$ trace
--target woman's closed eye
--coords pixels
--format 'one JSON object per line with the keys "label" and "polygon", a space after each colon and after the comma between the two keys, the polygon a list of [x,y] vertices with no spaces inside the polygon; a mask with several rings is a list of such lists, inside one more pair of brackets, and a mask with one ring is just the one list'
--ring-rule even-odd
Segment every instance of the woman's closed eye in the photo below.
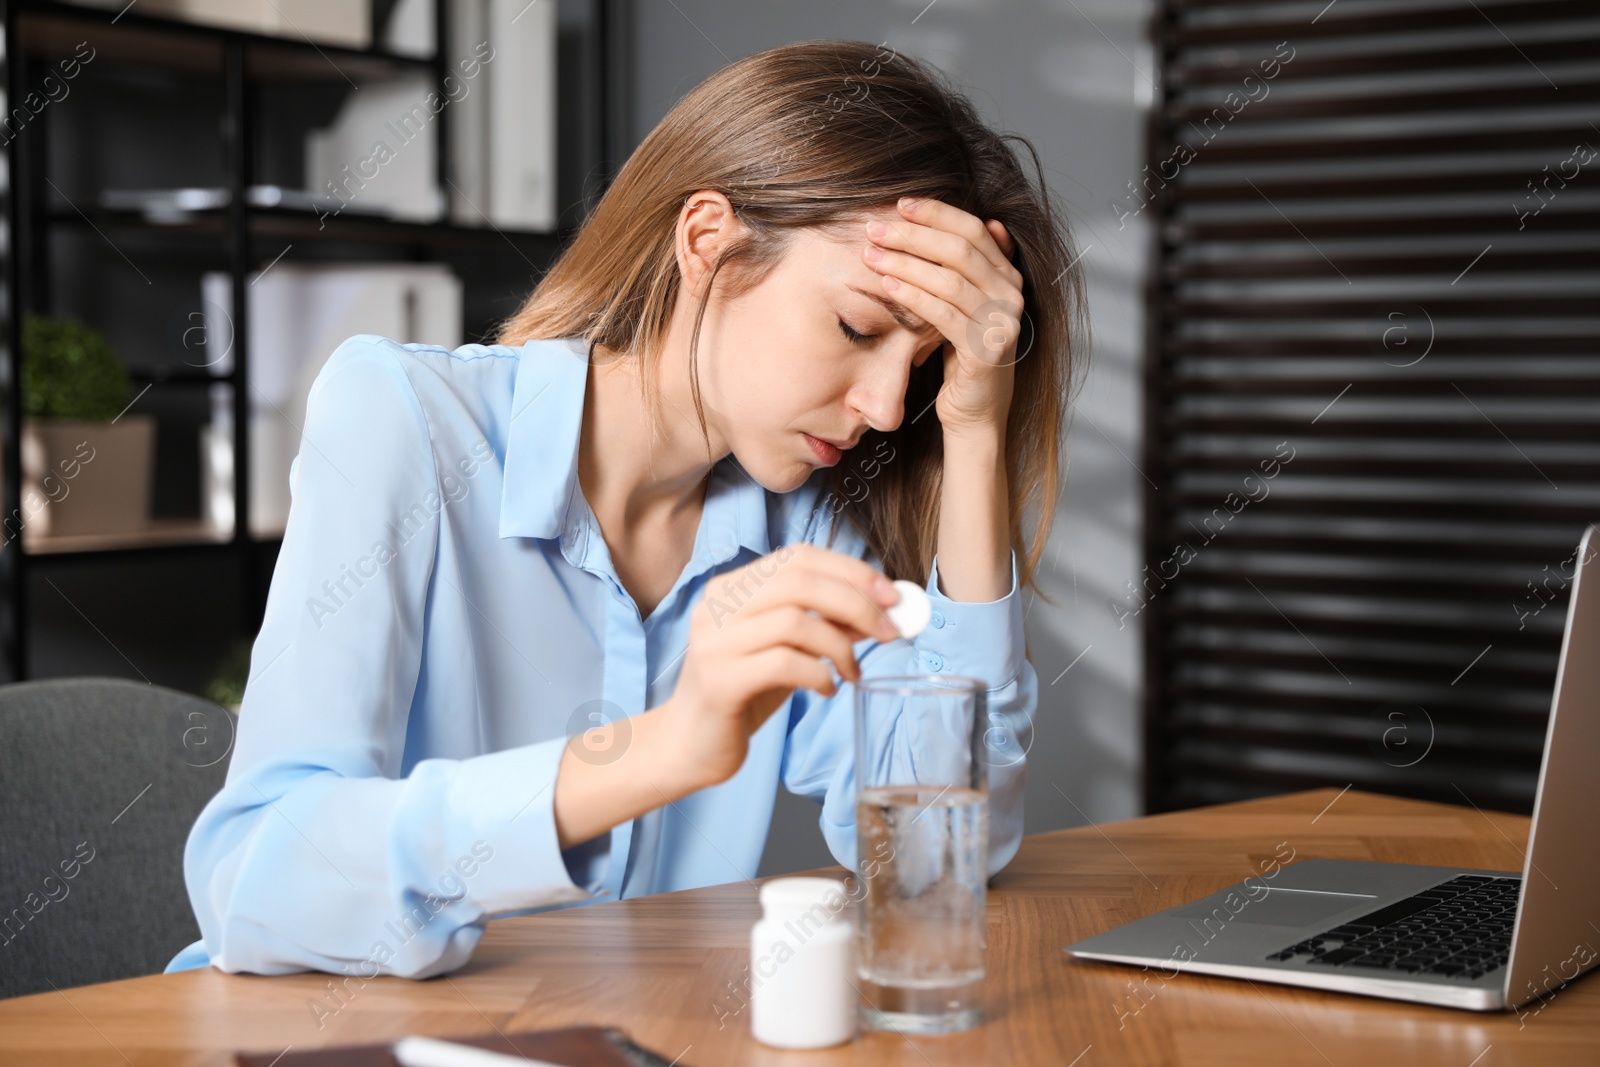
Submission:
{"label": "woman's closed eye", "polygon": [[843,320],[839,319],[839,326],[844,336],[854,344],[866,344],[875,339],[877,335],[858,332]]}

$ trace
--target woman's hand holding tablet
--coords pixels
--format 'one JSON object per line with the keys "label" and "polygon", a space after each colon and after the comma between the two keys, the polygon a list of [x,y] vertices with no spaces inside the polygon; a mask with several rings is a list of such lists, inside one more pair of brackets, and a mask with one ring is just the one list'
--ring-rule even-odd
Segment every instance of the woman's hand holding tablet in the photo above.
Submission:
{"label": "woman's hand holding tablet", "polygon": [[838,691],[826,658],[845,680],[859,680],[861,672],[851,646],[861,639],[893,640],[901,636],[885,612],[901,595],[880,571],[855,556],[806,543],[785,546],[717,579],[694,610],[687,649],[674,694],[664,707],[673,725],[666,733],[684,765],[713,785],[733,776],[744,762],[750,737],[797,688],[809,688],[829,697]]}

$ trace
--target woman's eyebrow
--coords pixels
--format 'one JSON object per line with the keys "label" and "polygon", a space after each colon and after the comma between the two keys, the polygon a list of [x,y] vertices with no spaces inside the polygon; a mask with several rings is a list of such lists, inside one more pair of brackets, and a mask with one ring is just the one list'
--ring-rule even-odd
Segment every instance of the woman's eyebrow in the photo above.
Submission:
{"label": "woman's eyebrow", "polygon": [[871,299],[883,306],[899,325],[916,334],[921,334],[932,329],[930,324],[913,315],[901,305],[881,295],[851,284],[847,286],[853,291]]}

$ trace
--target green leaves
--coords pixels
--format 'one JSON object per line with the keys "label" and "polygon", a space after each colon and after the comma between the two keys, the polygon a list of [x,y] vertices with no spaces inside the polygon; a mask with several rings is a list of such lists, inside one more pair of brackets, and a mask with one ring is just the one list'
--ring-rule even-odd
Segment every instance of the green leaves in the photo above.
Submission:
{"label": "green leaves", "polygon": [[24,412],[27,416],[102,421],[114,419],[128,402],[129,376],[102,333],[70,317],[54,318],[31,313],[24,317],[22,336],[22,396]]}

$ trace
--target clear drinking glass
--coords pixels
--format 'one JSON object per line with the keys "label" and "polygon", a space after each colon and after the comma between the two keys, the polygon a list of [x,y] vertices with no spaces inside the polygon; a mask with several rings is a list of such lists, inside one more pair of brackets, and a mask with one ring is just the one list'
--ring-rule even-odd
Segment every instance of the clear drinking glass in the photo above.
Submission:
{"label": "clear drinking glass", "polygon": [[856,690],[857,872],[866,894],[856,911],[860,934],[857,957],[860,1020],[864,1027],[915,1033],[942,1033],[967,1029],[981,1022],[985,971],[985,912],[988,829],[986,760],[981,757],[986,721],[986,686],[974,678],[924,674],[861,679]]}

